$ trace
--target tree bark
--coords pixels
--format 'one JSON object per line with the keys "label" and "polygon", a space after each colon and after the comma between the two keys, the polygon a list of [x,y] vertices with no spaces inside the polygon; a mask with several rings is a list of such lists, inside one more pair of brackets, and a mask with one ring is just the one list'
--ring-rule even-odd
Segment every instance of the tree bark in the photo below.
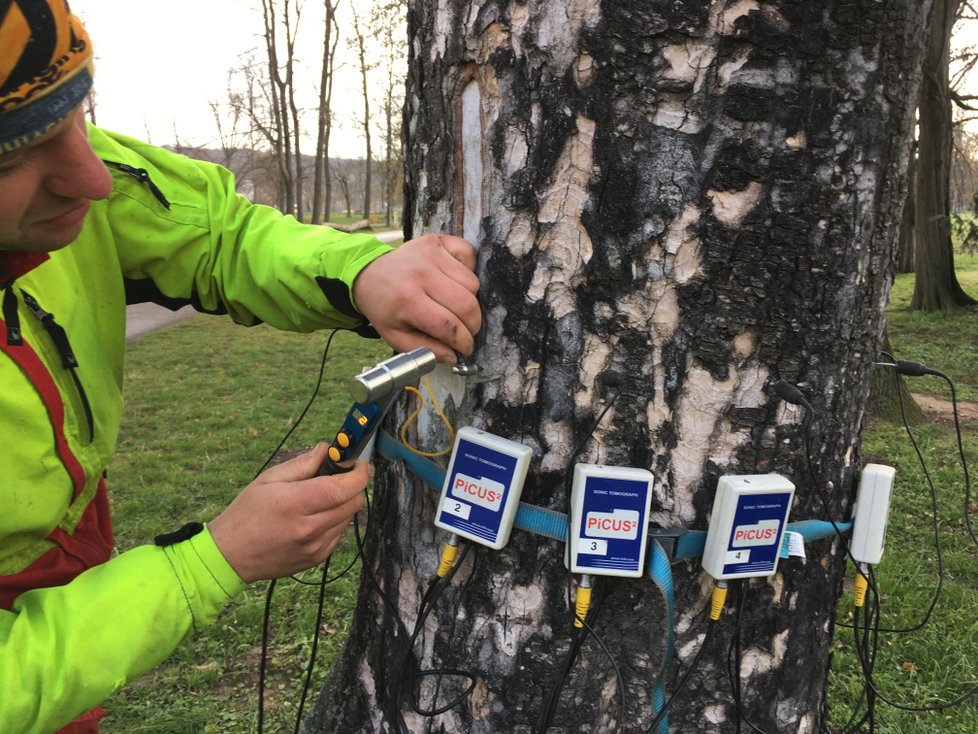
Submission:
{"label": "tree bark", "polygon": [[[535,458],[522,501],[563,512],[574,447],[585,442],[579,461],[648,468],[656,478],[652,520],[664,526],[705,530],[719,476],[779,472],[798,487],[791,520],[826,517],[805,467],[804,413],[776,399],[771,384],[785,379],[804,390],[816,411],[810,450],[834,517],[842,518],[853,494],[873,362],[878,355],[906,191],[912,113],[917,96],[926,2],[721,2],[417,0],[410,5],[405,232],[454,231],[478,242],[485,326],[477,357],[486,379],[468,387],[447,372],[434,378],[435,392],[457,426],[474,425],[533,447]],[[462,668],[476,676],[475,688],[464,702],[437,716],[423,717],[391,692],[412,687],[395,664],[405,650],[405,637],[372,582],[363,581],[351,634],[306,726],[308,732],[396,732],[399,717],[409,732],[533,732],[571,641],[572,621],[562,543],[516,530],[502,552],[476,547],[429,618],[414,648],[421,668]],[[753,580],[741,630],[743,704],[752,722],[766,732],[820,732],[835,608],[844,562],[836,542],[809,545],[809,562],[783,561],[776,576]],[[591,638],[568,676],[550,732],[644,732],[652,720],[651,685],[661,660],[665,609],[649,579],[595,579],[602,605],[594,625],[624,677],[625,698],[618,697],[613,667]],[[380,460],[364,561],[411,631],[446,535],[431,526],[437,495],[398,465]],[[734,707],[725,672],[733,616],[728,614],[670,715],[673,732],[733,732]],[[709,583],[695,560],[675,565],[677,666],[684,670],[702,642]],[[596,377],[609,369],[621,374],[620,397],[590,435],[609,398]],[[426,411],[416,441],[429,450],[446,442],[436,420]],[[465,682],[443,675],[442,702]]]}
{"label": "tree bark", "polygon": [[950,173],[952,157],[953,135],[950,86],[948,77],[950,54],[950,36],[957,14],[959,0],[935,0],[927,38],[919,110],[915,225],[917,229],[915,261],[915,286],[910,308],[916,310],[945,311],[977,303],[960,286],[954,270],[954,256],[950,230]]}

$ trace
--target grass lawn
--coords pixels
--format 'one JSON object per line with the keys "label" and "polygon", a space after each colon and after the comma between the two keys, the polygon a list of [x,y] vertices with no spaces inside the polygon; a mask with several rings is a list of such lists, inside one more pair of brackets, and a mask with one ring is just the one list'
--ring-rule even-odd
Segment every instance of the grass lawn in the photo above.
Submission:
{"label": "grass lawn", "polygon": [[[912,431],[920,447],[935,488],[944,576],[940,599],[925,627],[915,632],[882,634],[875,672],[877,689],[888,699],[903,706],[934,706],[948,703],[978,685],[978,562],[978,549],[965,524],[965,483],[949,409],[929,414],[930,421]],[[896,629],[916,626],[924,617],[937,588],[938,574],[931,497],[927,480],[903,426],[879,423],[868,426],[862,449],[864,458],[898,467],[885,554],[875,571],[882,596],[880,626]],[[892,291],[888,316],[889,333],[896,358],[919,361],[952,377],[959,400],[978,401],[978,308],[947,315],[915,313],[908,310],[913,288],[913,275],[899,275]],[[978,733],[978,701],[972,700],[942,712],[903,711],[880,702],[876,706],[876,730],[885,734]],[[863,686],[863,677],[855,654],[852,630],[838,626],[828,699],[831,724],[845,725]],[[978,256],[956,254],[957,277],[967,292],[978,298]],[[945,401],[951,400],[946,381],[929,376],[908,379],[911,392]],[[962,420],[963,443],[973,483],[978,452],[978,418]],[[839,607],[838,622],[851,623],[851,594],[848,590]],[[972,514],[973,524],[978,530],[978,515]],[[976,416],[973,406],[963,406]],[[978,502],[973,489],[972,503]]]}
{"label": "grass lawn", "polygon": [[[284,334],[267,327],[241,328],[221,319],[200,316],[131,342],[127,368],[127,405],[119,451],[109,471],[120,548],[124,550],[191,520],[212,518],[250,480],[302,410],[313,391],[327,335]],[[106,702],[105,734],[233,734],[255,731],[264,584],[258,584],[231,605],[213,626],[181,646],[169,661]],[[915,430],[937,489],[945,572],[942,600],[926,628],[914,634],[884,636],[877,666],[878,684],[886,695],[903,704],[948,701],[978,683],[978,597],[978,552],[962,526],[963,484],[954,441],[945,420]],[[899,467],[886,554],[877,571],[884,597],[883,625],[907,626],[921,619],[935,586],[935,556],[926,483],[902,427],[872,424],[866,432],[863,455]],[[920,360],[954,377],[960,399],[978,401],[978,313],[923,315],[906,312],[913,276],[900,276],[894,288],[889,318],[891,339],[898,358]],[[265,731],[277,733],[293,729],[315,616],[316,588],[287,580],[279,584],[274,597]],[[331,437],[350,403],[344,384],[347,378],[388,355],[383,345],[342,332],[334,338],[320,395],[284,450],[293,451]],[[314,697],[343,640],[354,605],[359,569],[329,586],[320,649],[310,695]],[[971,702],[940,714],[905,713],[879,705],[877,720],[885,733],[978,732],[978,706]],[[849,630],[839,627],[829,691],[830,719],[835,726],[845,723],[862,686]],[[959,278],[969,292],[978,296],[978,256],[958,256]],[[948,398],[944,382],[930,377],[913,380],[911,390]],[[978,423],[964,425],[968,458],[978,457]],[[333,571],[343,568],[354,557],[350,542],[334,557]],[[847,596],[840,605],[839,620],[845,624],[852,603]]]}
{"label": "grass lawn", "polygon": [[[193,519],[210,519],[252,478],[301,412],[315,387],[327,334],[286,334],[264,326],[246,329],[223,319],[198,316],[130,343],[126,375],[127,405],[119,449],[110,471],[118,545],[123,551]],[[110,715],[103,723],[104,733],[186,734],[256,732],[258,678],[265,584],[256,584],[227,609],[214,625],[181,646],[167,662],[105,703]],[[266,698],[265,732],[292,731],[314,628],[318,589],[286,579],[276,586],[271,623],[271,649]],[[282,452],[294,451],[332,437],[351,402],[344,381],[390,354],[385,345],[340,331],[333,340],[319,396]],[[315,697],[331,661],[339,651],[354,606],[360,566],[329,586],[318,659],[310,695]],[[349,538],[331,561],[333,574],[347,566],[355,554]]]}

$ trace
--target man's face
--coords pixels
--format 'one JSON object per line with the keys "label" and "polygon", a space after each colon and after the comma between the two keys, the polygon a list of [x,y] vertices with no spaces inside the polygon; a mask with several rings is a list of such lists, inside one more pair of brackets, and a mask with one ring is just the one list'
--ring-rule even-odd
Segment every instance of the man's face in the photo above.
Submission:
{"label": "man's face", "polygon": [[111,175],[89,146],[83,111],[79,106],[73,113],[46,134],[27,146],[0,156],[0,251],[45,252],[63,248],[80,234],[91,201],[108,197],[112,187]]}

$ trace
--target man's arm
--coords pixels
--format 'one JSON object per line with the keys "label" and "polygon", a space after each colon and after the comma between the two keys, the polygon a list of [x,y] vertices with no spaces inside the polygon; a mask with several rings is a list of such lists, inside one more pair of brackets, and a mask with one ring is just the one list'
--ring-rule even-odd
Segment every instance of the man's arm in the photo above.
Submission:
{"label": "man's arm", "polygon": [[164,660],[188,633],[213,622],[226,603],[252,580],[283,577],[319,564],[330,554],[362,503],[362,491],[368,479],[367,465],[359,464],[350,473],[329,477],[313,476],[327,450],[324,445],[265,471],[200,533],[166,546],[148,545],[135,548],[87,571],[65,585],[28,591],[16,598],[11,611],[0,610],[0,730],[6,734],[43,734],[58,729]]}
{"label": "man's arm", "polygon": [[[113,172],[115,187],[109,202],[94,204],[88,225],[100,241],[115,241],[124,276],[133,281],[151,283],[164,297],[191,302],[201,310],[229,314],[238,322],[249,325],[263,321],[283,330],[306,331],[329,327],[354,328],[370,323],[399,352],[426,345],[443,361],[454,361],[454,351],[471,352],[473,334],[480,326],[474,249],[461,238],[432,235],[419,238],[394,249],[369,234],[348,234],[320,226],[303,224],[269,207],[253,204],[235,193],[233,175],[224,168],[91,128],[91,145]],[[154,187],[113,167],[111,162],[146,171]]]}

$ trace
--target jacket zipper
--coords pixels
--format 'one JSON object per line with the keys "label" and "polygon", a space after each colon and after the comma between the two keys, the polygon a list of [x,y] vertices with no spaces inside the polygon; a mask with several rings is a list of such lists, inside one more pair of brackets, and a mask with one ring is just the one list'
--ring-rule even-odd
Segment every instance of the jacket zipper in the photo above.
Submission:
{"label": "jacket zipper", "polygon": [[75,385],[84,410],[88,429],[88,442],[94,441],[94,423],[92,410],[86,392],[76,371],[78,363],[64,328],[55,321],[54,315],[44,310],[35,299],[28,293],[21,291],[22,298],[27,308],[38,320],[51,339],[61,358],[62,365],[70,374]]}
{"label": "jacket zipper", "polygon": [[121,163],[102,160],[104,164],[132,177],[145,184],[156,199],[166,208],[170,209],[170,203],[162,192],[152,181],[146,169],[138,168]]}

